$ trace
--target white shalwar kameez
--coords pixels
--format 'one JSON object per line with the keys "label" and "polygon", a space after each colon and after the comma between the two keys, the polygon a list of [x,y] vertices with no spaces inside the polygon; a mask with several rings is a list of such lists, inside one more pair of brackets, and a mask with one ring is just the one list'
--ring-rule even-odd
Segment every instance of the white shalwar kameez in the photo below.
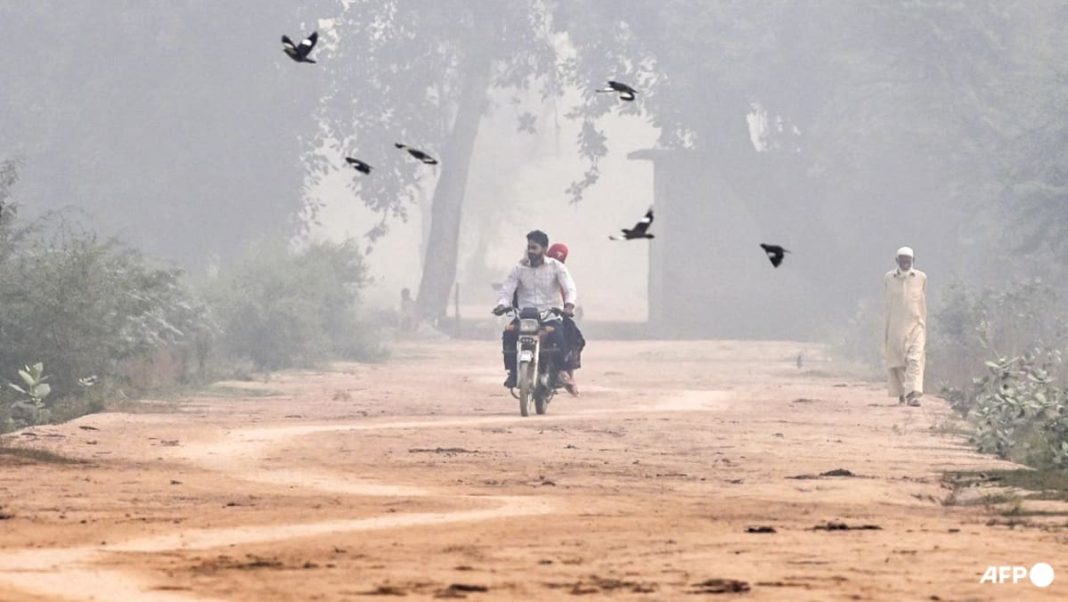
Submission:
{"label": "white shalwar kameez", "polygon": [[884,275],[884,297],[886,316],[883,351],[889,375],[888,392],[891,397],[902,397],[914,392],[922,395],[924,377],[927,309],[925,296],[927,275],[916,269],[907,270],[895,269]]}

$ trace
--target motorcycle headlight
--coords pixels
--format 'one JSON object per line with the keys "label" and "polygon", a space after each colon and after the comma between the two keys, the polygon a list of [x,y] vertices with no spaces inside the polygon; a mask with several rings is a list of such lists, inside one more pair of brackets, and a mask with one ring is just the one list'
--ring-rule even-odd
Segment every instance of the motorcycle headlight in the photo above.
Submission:
{"label": "motorcycle headlight", "polygon": [[539,328],[539,321],[532,319],[521,319],[520,322],[520,332],[525,333],[536,333]]}

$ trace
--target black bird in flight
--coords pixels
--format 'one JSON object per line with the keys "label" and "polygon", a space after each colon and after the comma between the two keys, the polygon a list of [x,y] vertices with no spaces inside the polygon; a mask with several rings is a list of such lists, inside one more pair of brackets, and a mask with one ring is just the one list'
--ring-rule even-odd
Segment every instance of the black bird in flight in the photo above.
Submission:
{"label": "black bird in flight", "polygon": [[613,92],[617,93],[620,99],[627,101],[634,101],[638,92],[629,85],[623,83],[609,80],[607,83],[609,87],[606,89],[600,89],[596,91],[600,93]]}
{"label": "black bird in flight", "polygon": [[770,245],[761,243],[760,246],[765,252],[772,265],[776,268],[780,266],[784,258],[784,254],[791,252],[778,245]]}
{"label": "black bird in flight", "polygon": [[653,210],[651,207],[642,219],[631,229],[622,229],[623,236],[621,237],[614,235],[608,237],[612,240],[654,239],[654,235],[647,232],[653,221]]}
{"label": "black bird in flight", "polygon": [[421,150],[409,147],[404,144],[399,143],[395,143],[395,147],[399,149],[405,149],[413,157],[425,164],[434,165],[438,164],[437,160]]}
{"label": "black bird in flight", "polygon": [[317,42],[317,32],[314,32],[296,46],[286,35],[282,35],[283,50],[290,58],[296,62],[302,62],[314,64],[317,62],[308,57]]}
{"label": "black bird in flight", "polygon": [[347,163],[351,166],[357,171],[369,175],[373,168],[368,164],[364,162],[354,158],[350,157],[346,157],[345,159]]}

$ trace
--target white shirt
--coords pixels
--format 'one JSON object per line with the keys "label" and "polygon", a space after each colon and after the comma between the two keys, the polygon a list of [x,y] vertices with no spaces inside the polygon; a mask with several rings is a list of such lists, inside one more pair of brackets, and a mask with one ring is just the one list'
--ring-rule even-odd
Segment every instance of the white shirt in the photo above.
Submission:
{"label": "white shirt", "polygon": [[926,339],[926,324],[927,312],[925,295],[927,278],[925,273],[914,268],[907,271],[897,269],[887,272],[884,277],[884,301],[886,312],[884,339],[884,352],[888,367],[899,367],[906,366],[910,349],[916,349],[922,354]]}
{"label": "white shirt", "polygon": [[513,294],[518,293],[518,304],[519,308],[534,307],[542,311],[558,306],[559,300],[562,293],[564,304],[575,304],[577,299],[577,290],[573,279],[564,264],[550,257],[545,257],[543,263],[537,267],[532,267],[526,257],[511,269],[500,291],[498,305],[507,307],[511,306]]}
{"label": "white shirt", "polygon": [[911,330],[913,324],[926,325],[927,312],[925,295],[926,289],[927,275],[923,272],[914,268],[904,271],[899,268],[886,272],[884,278],[884,297],[888,315],[888,320],[900,321]]}

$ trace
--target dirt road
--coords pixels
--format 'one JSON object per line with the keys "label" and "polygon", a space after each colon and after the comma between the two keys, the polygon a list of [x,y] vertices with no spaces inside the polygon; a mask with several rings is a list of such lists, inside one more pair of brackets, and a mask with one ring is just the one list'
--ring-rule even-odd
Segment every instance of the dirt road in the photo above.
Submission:
{"label": "dirt road", "polygon": [[[424,344],[401,347],[386,365],[339,364],[332,372],[285,372],[265,382],[223,383],[216,396],[192,398],[157,413],[96,415],[15,435],[9,444],[47,449],[84,462],[66,464],[1,456],[0,464],[0,541],[0,600],[127,600],[164,601],[363,600],[404,595],[408,599],[565,599],[940,600],[1068,600],[1068,519],[1056,512],[1024,521],[1007,519],[942,482],[942,472],[1009,466],[973,452],[954,431],[943,403],[930,398],[922,409],[899,408],[876,383],[865,382],[812,348],[790,343],[593,343],[580,376],[583,397],[554,399],[548,416],[523,419],[503,388],[493,343]],[[1064,573],[1051,587],[979,583],[988,565],[1031,565],[1044,560]],[[828,523],[873,528],[828,531]],[[853,476],[819,476],[840,468]],[[804,348],[804,369],[793,363]],[[748,533],[769,526],[775,533]]]}

